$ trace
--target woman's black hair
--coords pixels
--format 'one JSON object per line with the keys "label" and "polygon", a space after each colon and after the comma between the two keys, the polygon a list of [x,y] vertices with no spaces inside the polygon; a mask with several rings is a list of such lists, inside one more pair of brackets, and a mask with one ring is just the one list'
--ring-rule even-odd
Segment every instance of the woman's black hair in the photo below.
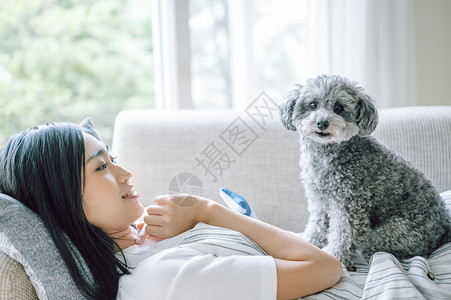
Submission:
{"label": "woman's black hair", "polygon": [[[89,223],[83,210],[82,190],[85,166],[85,154],[83,133],[79,125],[68,123],[49,123],[49,124],[31,128],[21,133],[11,137],[6,145],[0,152],[0,192],[15,198],[39,215],[53,238],[54,243],[68,268],[75,283],[84,296],[90,299],[116,299],[119,279],[122,274],[128,274],[127,265],[115,256],[115,252],[121,250],[116,242],[101,229]],[[88,266],[89,274],[85,271],[84,265]],[[79,255],[84,259],[84,263],[78,259]]]}

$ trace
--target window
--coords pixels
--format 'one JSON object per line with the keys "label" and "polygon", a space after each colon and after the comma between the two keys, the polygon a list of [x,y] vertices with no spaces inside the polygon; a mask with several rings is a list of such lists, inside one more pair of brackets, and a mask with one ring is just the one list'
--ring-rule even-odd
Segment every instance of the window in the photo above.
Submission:
{"label": "window", "polygon": [[250,1],[218,0],[213,1],[205,0],[191,0],[189,25],[191,38],[191,52],[192,57],[191,66],[193,107],[198,108],[243,108],[264,90],[271,97],[279,97],[282,93],[294,88],[294,84],[300,82],[306,75],[308,63],[307,29],[307,0],[254,0]]}
{"label": "window", "polygon": [[163,61],[155,76],[156,82],[162,79],[156,88],[157,107],[174,108],[227,108],[242,109],[263,91],[277,102],[283,94],[292,89],[295,83],[302,83],[308,78],[323,74],[340,74],[358,82],[376,99],[380,107],[410,105],[415,104],[413,22],[413,1],[345,1],[309,0],[154,0],[161,8],[157,17],[162,20],[156,24],[162,28],[154,36],[155,43],[160,43],[159,54],[155,54],[156,62]]}
{"label": "window", "polygon": [[162,62],[156,69],[156,89],[157,107],[168,108],[243,108],[263,91],[272,97],[277,97],[294,88],[294,84],[306,78],[309,67],[308,29],[308,0],[248,0],[244,1],[228,0],[154,0],[156,6],[154,20],[159,19],[154,28],[155,56],[156,62]]}
{"label": "window", "polygon": [[154,96],[151,11],[149,1],[143,0],[55,0],[25,1],[0,1],[0,146],[5,144],[7,139],[12,133],[21,131],[31,126],[52,121],[71,121],[77,123],[87,116],[91,117],[107,144],[111,143],[112,126],[116,114],[123,109],[134,108],[154,108]]}

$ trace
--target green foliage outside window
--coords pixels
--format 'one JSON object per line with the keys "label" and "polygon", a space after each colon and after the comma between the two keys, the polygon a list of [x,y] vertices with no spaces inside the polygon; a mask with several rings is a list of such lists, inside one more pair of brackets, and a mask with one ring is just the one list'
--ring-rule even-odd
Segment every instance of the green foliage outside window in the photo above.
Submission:
{"label": "green foliage outside window", "polygon": [[0,4],[0,147],[4,145],[10,135],[34,125],[42,124],[52,121],[68,121],[79,123],[85,116],[90,116],[107,144],[111,143],[112,126],[117,112],[129,108],[154,108],[153,66],[152,59],[150,7],[136,7],[136,5],[151,1],[114,0],[78,1],[50,0],[2,0]]}

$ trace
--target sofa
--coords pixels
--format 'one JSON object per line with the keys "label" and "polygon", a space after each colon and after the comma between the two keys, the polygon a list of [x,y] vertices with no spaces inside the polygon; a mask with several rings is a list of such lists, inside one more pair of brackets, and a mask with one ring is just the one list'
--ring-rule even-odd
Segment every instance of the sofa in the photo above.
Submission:
{"label": "sofa", "polygon": [[[242,195],[248,202],[259,219],[294,232],[302,232],[308,217],[307,205],[299,175],[299,133],[286,130],[280,124],[276,104],[261,98],[261,103],[255,102],[243,111],[229,110],[129,110],[119,113],[115,121],[112,148],[112,154],[118,157],[118,162],[133,173],[131,180],[141,197],[143,205],[150,205],[155,195],[181,192],[199,195],[224,203],[219,194],[219,189],[225,187]],[[406,107],[379,109],[379,124],[374,134],[382,142],[397,151],[425,173],[435,185],[440,193],[451,189],[451,106]],[[0,252],[0,299],[37,299],[36,295],[23,267],[4,253]]]}

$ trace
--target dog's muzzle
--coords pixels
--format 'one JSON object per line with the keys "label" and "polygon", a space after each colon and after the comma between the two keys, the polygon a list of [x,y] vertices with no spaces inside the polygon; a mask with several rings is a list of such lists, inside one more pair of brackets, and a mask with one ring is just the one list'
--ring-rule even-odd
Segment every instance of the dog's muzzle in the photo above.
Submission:
{"label": "dog's muzzle", "polygon": [[323,131],[329,127],[329,123],[328,120],[322,120],[317,122],[317,128],[321,130],[322,131],[316,131],[315,133],[320,136],[323,137],[329,136],[331,134]]}
{"label": "dog's muzzle", "polygon": [[328,120],[322,120],[317,122],[317,127],[321,130],[325,130],[329,127],[329,123]]}

